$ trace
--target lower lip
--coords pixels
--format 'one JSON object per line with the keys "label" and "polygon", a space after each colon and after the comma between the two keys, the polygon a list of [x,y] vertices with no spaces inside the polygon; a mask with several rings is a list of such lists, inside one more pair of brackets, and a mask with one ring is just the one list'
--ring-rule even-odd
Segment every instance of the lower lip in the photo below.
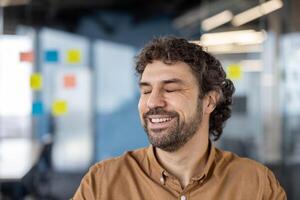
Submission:
{"label": "lower lip", "polygon": [[173,118],[169,121],[168,121],[160,123],[152,123],[148,118],[148,128],[151,129],[163,129],[168,128],[175,119],[176,118]]}

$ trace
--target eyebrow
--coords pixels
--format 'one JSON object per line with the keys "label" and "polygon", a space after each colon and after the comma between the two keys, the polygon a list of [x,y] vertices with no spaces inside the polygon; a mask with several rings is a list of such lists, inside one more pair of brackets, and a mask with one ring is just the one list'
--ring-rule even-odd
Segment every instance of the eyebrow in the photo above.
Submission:
{"label": "eyebrow", "polygon": [[[176,78],[172,78],[174,79],[169,79],[161,81],[163,84],[169,84],[174,83],[183,84],[184,82],[180,79]],[[140,83],[139,81],[139,85],[140,87],[147,86],[151,86],[151,85],[149,82],[145,82],[141,81]]]}

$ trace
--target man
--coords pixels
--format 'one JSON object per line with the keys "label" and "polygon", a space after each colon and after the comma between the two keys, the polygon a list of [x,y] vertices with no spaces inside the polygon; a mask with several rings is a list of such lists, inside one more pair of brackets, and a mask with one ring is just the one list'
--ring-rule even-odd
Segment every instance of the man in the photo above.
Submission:
{"label": "man", "polygon": [[231,112],[232,96],[234,89],[232,82],[228,79],[219,61],[203,50],[201,46],[190,43],[184,39],[172,37],[156,38],[146,45],[137,57],[136,70],[140,77],[139,82],[141,95],[138,107],[142,124],[148,136],[151,145],[147,148],[131,151],[119,157],[104,161],[94,165],[83,179],[75,195],[74,200],[168,200],[176,199],[185,200],[211,199],[230,200],[276,200],[286,199],[285,193],[271,171],[264,166],[252,160],[239,157],[233,153],[222,151],[214,147],[210,139],[217,140],[221,136],[224,123],[230,116]]}

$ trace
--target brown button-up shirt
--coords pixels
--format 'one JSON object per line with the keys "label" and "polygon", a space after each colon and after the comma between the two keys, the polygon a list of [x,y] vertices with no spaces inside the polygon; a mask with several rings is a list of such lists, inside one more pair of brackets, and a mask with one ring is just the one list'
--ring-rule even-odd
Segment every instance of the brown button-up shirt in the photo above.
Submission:
{"label": "brown button-up shirt", "polygon": [[75,200],[177,200],[198,200],[202,199],[207,200],[279,200],[287,199],[284,191],[271,171],[264,166],[252,160],[239,157],[232,153],[220,150],[211,145],[207,163],[202,173],[197,176],[192,178],[186,187],[182,188],[178,179],[166,171],[158,162],[155,156],[154,149],[152,146],[127,153],[119,157],[108,160],[95,164],[84,177],[80,185],[73,198]]}

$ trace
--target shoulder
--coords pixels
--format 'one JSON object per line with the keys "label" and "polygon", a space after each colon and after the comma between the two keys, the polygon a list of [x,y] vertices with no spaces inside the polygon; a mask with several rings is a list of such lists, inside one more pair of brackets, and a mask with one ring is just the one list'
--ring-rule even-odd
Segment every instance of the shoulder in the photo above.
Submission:
{"label": "shoulder", "polygon": [[220,179],[224,179],[228,180],[228,179],[238,184],[239,187],[243,187],[249,189],[253,191],[258,191],[264,199],[286,199],[285,193],[283,189],[274,175],[273,172],[264,165],[254,160],[247,158],[241,157],[231,152],[216,149],[216,174]]}
{"label": "shoulder", "polygon": [[234,172],[239,174],[240,173],[246,174],[251,173],[252,175],[255,174],[262,176],[267,173],[268,170],[267,167],[260,163],[254,160],[248,158],[242,157],[239,156],[231,152],[227,151],[220,150],[216,148],[216,156],[215,160],[217,164],[217,168],[223,171],[225,170],[229,172],[234,171]]}
{"label": "shoulder", "polygon": [[144,148],[133,151],[130,151],[125,153],[121,156],[105,160],[97,163],[93,165],[85,175],[82,180],[79,187],[76,192],[73,198],[74,200],[85,199],[100,199],[103,192],[107,189],[111,187],[111,183],[115,180],[120,180],[120,178],[128,176],[128,173],[134,171],[141,165],[141,163],[146,155],[147,150]]}
{"label": "shoulder", "polygon": [[94,174],[97,173],[102,172],[104,171],[108,173],[108,172],[112,171],[114,174],[116,170],[129,169],[127,168],[135,167],[141,165],[141,164],[145,158],[147,153],[147,148],[140,148],[142,149],[137,149],[132,151],[128,151],[123,154],[123,155],[101,161],[95,164],[90,168],[90,172]]}

